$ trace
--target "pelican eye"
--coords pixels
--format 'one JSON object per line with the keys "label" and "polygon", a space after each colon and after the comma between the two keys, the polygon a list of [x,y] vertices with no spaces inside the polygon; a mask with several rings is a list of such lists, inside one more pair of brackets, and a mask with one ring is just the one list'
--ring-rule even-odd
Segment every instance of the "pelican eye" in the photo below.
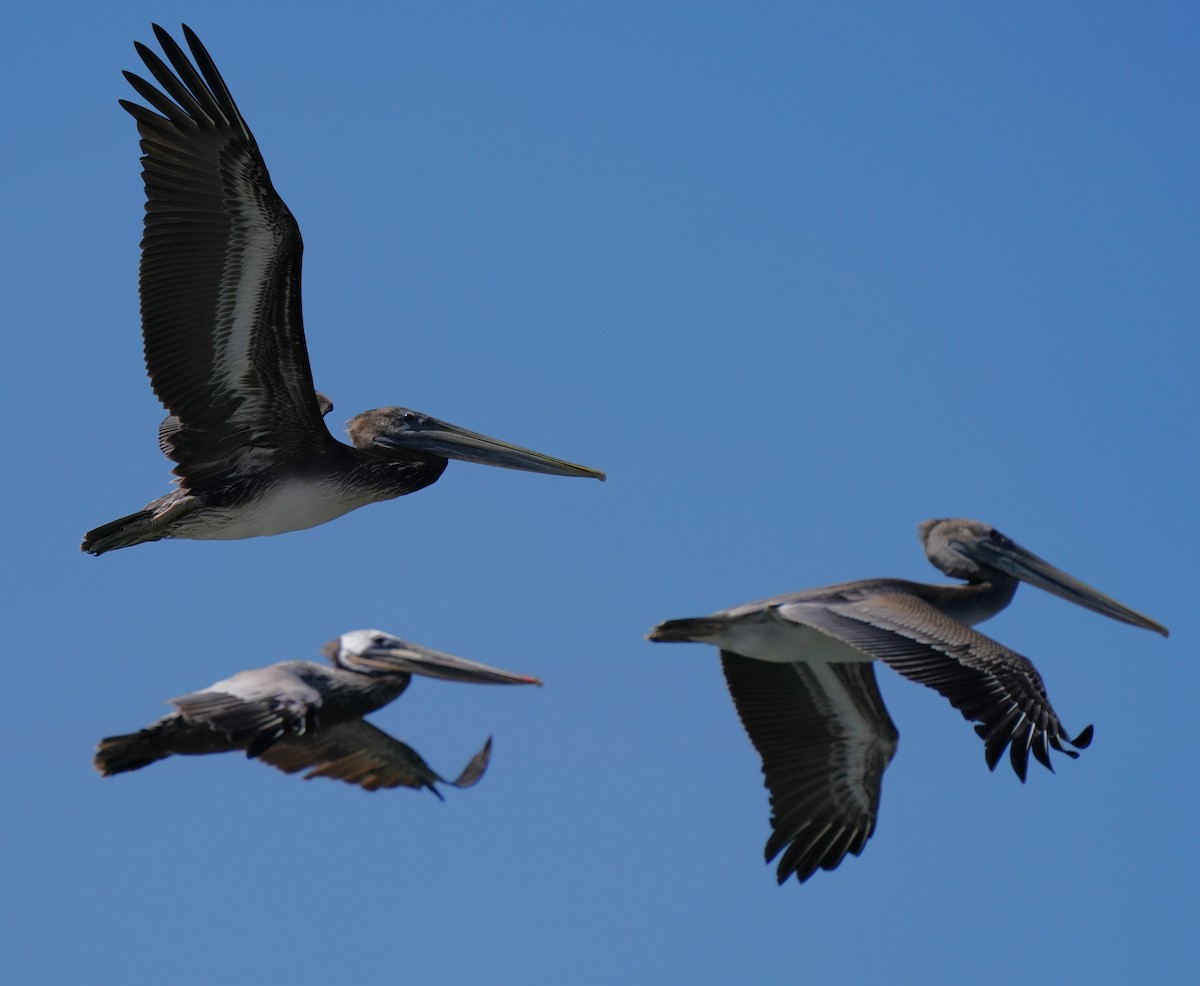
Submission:
{"label": "pelican eye", "polygon": [[375,635],[371,640],[371,644],[372,646],[381,648],[389,646],[391,642],[390,638],[388,638],[382,635]]}
{"label": "pelican eye", "polygon": [[428,415],[410,410],[405,412],[402,417],[403,426],[416,430],[420,430],[429,428],[433,420]]}

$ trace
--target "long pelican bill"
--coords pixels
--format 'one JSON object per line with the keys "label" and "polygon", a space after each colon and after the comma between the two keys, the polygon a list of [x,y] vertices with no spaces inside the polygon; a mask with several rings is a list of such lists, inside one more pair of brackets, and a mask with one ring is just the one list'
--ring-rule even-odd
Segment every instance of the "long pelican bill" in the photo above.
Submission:
{"label": "long pelican bill", "polygon": [[374,441],[384,446],[432,454],[447,458],[512,469],[546,474],[597,479],[603,481],[607,478],[604,472],[549,456],[483,435],[417,412],[405,411],[392,419],[392,428],[374,437]]}
{"label": "long pelican bill", "polygon": [[542,684],[540,679],[503,670],[403,641],[395,640],[366,647],[356,654],[346,656],[348,664],[388,671],[415,674],[456,682],[482,684]]}
{"label": "long pelican bill", "polygon": [[1058,596],[1070,602],[1121,622],[1153,631],[1166,637],[1170,634],[1166,627],[1110,598],[1096,589],[1069,575],[1009,539],[977,538],[969,542],[958,542],[964,554],[978,562],[990,565],[1014,577]]}

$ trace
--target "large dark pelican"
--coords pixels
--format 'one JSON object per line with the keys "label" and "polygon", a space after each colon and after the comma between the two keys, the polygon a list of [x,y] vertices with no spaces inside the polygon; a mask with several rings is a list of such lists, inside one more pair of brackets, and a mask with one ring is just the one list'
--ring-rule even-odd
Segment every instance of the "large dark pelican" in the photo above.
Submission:
{"label": "large dark pelican", "polygon": [[1031,661],[970,628],[1008,606],[1021,580],[1113,619],[1168,635],[1166,628],[1064,573],[980,521],[944,518],[921,523],[918,531],[928,560],[946,575],[966,580],[967,585],[932,585],[892,579],[865,580],[791,593],[721,611],[709,617],[666,621],[649,632],[650,641],[699,641],[719,647],[728,687],[746,731],[760,756],[772,807],[772,834],[764,849],[768,863],[782,852],[776,875],[782,884],[793,872],[802,883],[818,869],[834,870],[847,853],[859,854],[874,831],[883,773],[894,753],[899,735],[881,699],[871,661],[880,660],[909,679],[933,687],[976,726],[992,770],[1008,746],[1015,773],[1024,781],[1030,752],[1049,769],[1051,747],[1073,757],[1092,740],[1091,725],[1072,740],[1064,733]]}
{"label": "large dark pelican", "polygon": [[288,661],[238,673],[207,688],[170,700],[177,710],[136,733],[106,738],[99,742],[93,765],[104,776],[135,770],[174,754],[205,754],[240,750],[290,774],[307,769],[306,777],[333,777],[372,790],[398,787],[427,788],[440,797],[436,782],[464,788],[475,783],[486,769],[491,749],[491,738],[453,782],[438,776],[415,751],[362,719],[402,695],[414,673],[459,682],[491,684],[542,684],[538,679],[497,669],[408,643],[378,629],[347,632],[322,648],[332,667],[306,661]]}
{"label": "large dark pelican", "polygon": [[124,76],[154,110],[122,100],[121,104],[138,122],[147,200],[140,272],[140,295],[145,362],[155,393],[170,413],[160,430],[160,448],[175,464],[178,488],[133,514],[86,533],[81,550],[96,554],[161,538],[238,539],[314,527],[363,505],[404,495],[435,483],[451,458],[542,473],[604,479],[604,473],[501,442],[404,408],[381,408],[356,415],[347,425],[353,448],[336,441],[321,420],[333,404],[315,390],[302,325],[300,287],[302,241],[295,219],[273,187],[257,145],[210,56],[189,27],[182,28],[199,72],[169,35],[156,24],[155,33],[174,71],[143,44],[134,46],[163,91],[128,71]]}

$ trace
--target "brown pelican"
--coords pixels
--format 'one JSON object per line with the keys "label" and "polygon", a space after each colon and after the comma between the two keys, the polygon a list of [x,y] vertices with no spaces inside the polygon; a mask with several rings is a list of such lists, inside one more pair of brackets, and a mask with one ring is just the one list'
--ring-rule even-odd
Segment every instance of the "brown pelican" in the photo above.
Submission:
{"label": "brown pelican", "polygon": [[372,790],[398,787],[427,788],[440,797],[436,782],[462,788],[474,784],[486,770],[491,748],[490,738],[453,782],[438,776],[413,749],[364,721],[363,717],[395,700],[405,691],[413,674],[469,683],[512,684],[542,684],[538,679],[497,669],[406,642],[384,632],[370,629],[347,632],[322,648],[332,667],[306,661],[288,661],[237,673],[204,689],[170,700],[177,710],[136,733],[106,738],[99,742],[93,765],[104,776],[137,769],[174,754],[203,754],[240,750],[288,773],[307,770],[306,778],[332,777]]}
{"label": "brown pelican", "polygon": [[452,458],[534,472],[605,479],[601,472],[514,446],[398,406],[371,410],[348,421],[352,448],[335,440],[321,420],[333,404],[314,389],[301,318],[301,236],[293,216],[274,189],[257,144],[210,56],[190,28],[182,27],[196,67],[163,28],[153,27],[171,67],[141,43],[134,46],[162,90],[129,71],[124,76],[153,110],[121,99],[120,103],[138,122],[147,202],[139,277],[145,364],[155,393],[170,413],[160,430],[160,448],[175,464],[178,487],[135,513],[86,533],[81,549],[94,554],[161,538],[236,539],[276,534],[316,526],[364,505],[414,492],[436,482]]}
{"label": "brown pelican", "polygon": [[1012,599],[1020,580],[1119,621],[1167,635],[1166,628],[1066,574],[980,521],[942,518],[921,523],[918,531],[928,560],[946,575],[966,580],[967,585],[931,585],[891,579],[864,580],[797,592],[723,610],[708,617],[666,621],[647,636],[657,642],[696,641],[718,646],[727,683],[743,725],[760,756],[772,807],[772,833],[764,850],[768,863],[782,852],[776,875],[782,884],[793,872],[802,883],[818,869],[834,870],[848,853],[860,854],[875,828],[883,772],[895,752],[898,734],[879,693],[871,661],[880,660],[909,679],[934,688],[977,727],[989,769],[994,769],[1007,746],[1016,775],[1024,782],[1029,752],[1051,771],[1049,748],[1078,757],[1063,744],[1084,749],[1092,739],[1091,725],[1072,740],[1064,733],[1047,697],[1041,677],[1028,659],[970,628],[1002,610]]}

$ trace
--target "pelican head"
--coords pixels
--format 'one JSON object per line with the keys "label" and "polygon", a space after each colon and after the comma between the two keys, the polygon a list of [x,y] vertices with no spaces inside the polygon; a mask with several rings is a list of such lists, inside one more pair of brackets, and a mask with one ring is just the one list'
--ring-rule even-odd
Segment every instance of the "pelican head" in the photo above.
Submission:
{"label": "pelican head", "polygon": [[346,423],[353,445],[360,448],[378,448],[401,453],[416,453],[538,473],[606,480],[603,472],[548,456],[477,433],[406,408],[390,407],[362,412]]}
{"label": "pelican head", "polygon": [[509,672],[460,658],[404,641],[386,632],[374,629],[364,629],[345,633],[324,645],[321,652],[335,666],[361,674],[417,674],[457,682],[485,684],[543,684],[539,679]]}
{"label": "pelican head", "polygon": [[1070,602],[1119,621],[1168,636],[1168,629],[1153,620],[1113,600],[1092,587],[1063,572],[986,524],[974,519],[927,519],[917,527],[928,560],[947,575],[974,583],[993,581],[995,571],[1038,587]]}

